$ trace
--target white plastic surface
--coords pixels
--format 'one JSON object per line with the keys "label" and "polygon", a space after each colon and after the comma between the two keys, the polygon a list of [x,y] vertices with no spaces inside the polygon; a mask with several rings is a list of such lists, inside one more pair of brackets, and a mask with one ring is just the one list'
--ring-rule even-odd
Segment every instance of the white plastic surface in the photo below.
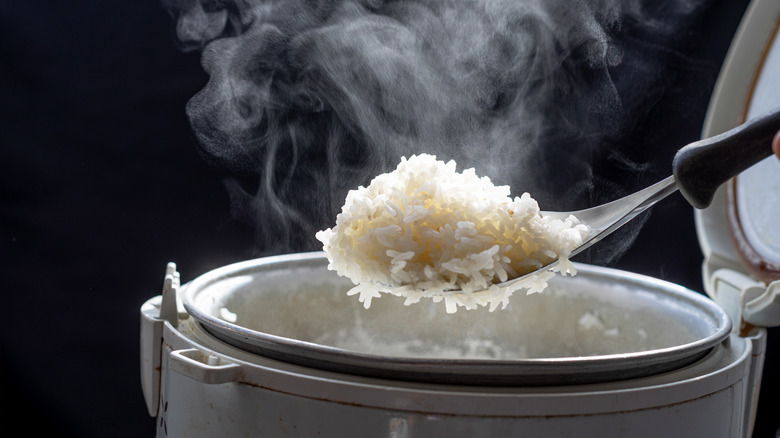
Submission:
{"label": "white plastic surface", "polygon": [[161,302],[159,318],[169,322],[175,325],[177,322],[178,311],[177,300],[177,293],[180,286],[180,276],[173,262],[167,264],[162,293],[162,304]]}
{"label": "white plastic surface", "polygon": [[157,416],[158,411],[160,388],[162,336],[164,320],[159,319],[159,310],[162,296],[157,296],[146,302],[141,309],[140,342],[141,381],[144,398],[150,415]]}
{"label": "white plastic surface", "polygon": [[151,416],[157,416],[159,404],[163,329],[165,324],[171,324],[174,328],[178,323],[178,318],[185,314],[177,294],[180,284],[180,275],[176,270],[175,263],[169,263],[166,267],[165,276],[161,295],[155,297],[147,301],[141,308],[140,341],[141,380],[143,393],[148,410]]}
{"label": "white plastic surface", "polygon": [[[742,123],[744,117],[751,118],[780,105],[780,36],[775,32],[780,20],[780,3],[776,0],[754,0],[748,8],[729,51],[709,106],[702,137],[710,137],[726,131]],[[730,313],[738,330],[741,321],[760,326],[769,327],[780,325],[780,310],[777,281],[770,286],[751,279],[732,241],[727,215],[726,189],[722,186],[709,208],[695,211],[696,225],[700,244],[705,257],[703,275],[706,292]],[[780,260],[780,228],[778,220],[780,209],[780,162],[773,156],[741,174],[737,187],[738,207],[741,217],[748,218],[743,225],[748,240],[765,260]]]}

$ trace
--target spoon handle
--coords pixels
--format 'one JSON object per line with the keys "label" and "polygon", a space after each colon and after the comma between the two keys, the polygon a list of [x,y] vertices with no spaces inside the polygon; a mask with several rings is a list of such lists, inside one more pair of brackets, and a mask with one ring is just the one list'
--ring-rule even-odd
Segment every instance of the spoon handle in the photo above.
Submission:
{"label": "spoon handle", "polygon": [[708,207],[721,184],[772,154],[771,145],[774,136],[780,129],[780,106],[758,117],[753,118],[741,125],[719,135],[692,143],[679,150],[673,159],[673,171],[678,188],[691,205],[699,209]]}

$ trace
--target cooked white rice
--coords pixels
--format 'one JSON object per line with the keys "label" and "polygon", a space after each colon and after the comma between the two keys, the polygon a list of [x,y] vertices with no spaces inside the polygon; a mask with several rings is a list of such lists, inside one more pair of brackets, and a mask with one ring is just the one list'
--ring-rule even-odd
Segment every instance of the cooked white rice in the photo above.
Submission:
{"label": "cooked white rice", "polygon": [[[444,302],[448,313],[454,313],[459,305],[469,309],[488,305],[491,312],[500,305],[505,308],[511,295],[517,290],[526,289],[528,294],[542,291],[556,271],[573,276],[577,271],[568,259],[569,254],[587,238],[590,228],[572,216],[563,221],[540,216],[538,203],[526,193],[511,200],[508,186],[494,186],[487,177],[477,177],[473,168],[456,173],[456,163],[439,161],[433,155],[423,154],[402,159],[395,171],[377,176],[369,185],[350,191],[333,228],[317,232],[316,237],[323,243],[330,269],[352,280],[355,286],[348,294],[359,294],[359,300],[369,309],[372,300],[384,293],[405,297],[407,306],[425,298]],[[546,265],[556,259],[560,260],[557,265],[508,285],[497,284],[523,275]]]}

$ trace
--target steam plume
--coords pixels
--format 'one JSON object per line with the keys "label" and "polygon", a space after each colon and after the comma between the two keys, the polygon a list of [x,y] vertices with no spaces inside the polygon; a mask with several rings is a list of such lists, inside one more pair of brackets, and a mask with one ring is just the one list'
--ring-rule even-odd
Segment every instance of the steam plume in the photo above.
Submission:
{"label": "steam plume", "polygon": [[[498,184],[509,184],[518,195],[527,190],[546,209],[571,209],[620,194],[610,181],[593,177],[592,166],[595,155],[620,156],[603,152],[604,138],[618,138],[625,126],[626,111],[613,73],[625,56],[617,38],[626,17],[647,13],[641,3],[612,0],[424,0],[392,1],[370,0],[162,0],[176,20],[176,36],[186,50],[202,50],[202,63],[211,80],[189,103],[186,110],[206,157],[236,176],[227,183],[233,202],[233,212],[255,224],[260,254],[319,249],[313,232],[331,226],[348,190],[367,183],[378,173],[388,171],[404,156],[424,152],[457,161],[460,169],[472,167]],[[698,2],[680,2],[668,5],[678,18]],[[648,26],[675,27],[675,22],[648,22]],[[622,159],[632,171],[642,168]]]}

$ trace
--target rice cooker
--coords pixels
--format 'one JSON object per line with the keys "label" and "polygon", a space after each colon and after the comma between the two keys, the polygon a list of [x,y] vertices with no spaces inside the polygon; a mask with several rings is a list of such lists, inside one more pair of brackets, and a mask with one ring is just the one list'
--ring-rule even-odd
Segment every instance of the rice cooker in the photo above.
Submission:
{"label": "rice cooker", "polygon": [[[577,264],[578,276],[553,279],[545,293],[514,297],[509,309],[492,312],[483,309],[446,314],[443,305],[423,302],[407,307],[393,296],[374,300],[369,310],[345,293],[352,284],[328,270],[323,253],[290,254],[246,261],[216,269],[182,285],[175,263],[167,265],[162,292],[141,306],[141,382],[149,413],[157,419],[157,436],[198,437],[258,436],[345,437],[629,436],[633,437],[670,436],[750,437],[754,418],[766,346],[766,327],[780,325],[780,230],[772,220],[780,215],[780,172],[775,158],[769,158],[723,186],[708,209],[696,212],[695,220],[704,256],[703,271],[707,296],[658,279],[607,268]],[[703,136],[714,136],[780,103],[780,36],[780,1],[764,0],[751,3],[728,55],[709,108]],[[766,202],[768,188],[776,201]]]}

